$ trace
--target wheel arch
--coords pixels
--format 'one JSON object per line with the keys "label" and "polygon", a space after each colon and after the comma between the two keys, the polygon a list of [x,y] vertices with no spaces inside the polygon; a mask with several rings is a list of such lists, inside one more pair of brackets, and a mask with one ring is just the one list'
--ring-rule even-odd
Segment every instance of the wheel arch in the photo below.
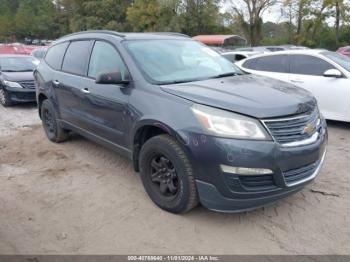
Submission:
{"label": "wheel arch", "polygon": [[37,101],[38,99],[38,106],[39,116],[41,119],[41,110],[42,104],[44,100],[48,99],[48,98],[45,94],[41,93],[38,95]]}
{"label": "wheel arch", "polygon": [[133,157],[133,163],[134,169],[137,173],[139,170],[139,156],[142,146],[151,138],[155,136],[163,134],[167,134],[175,139],[181,143],[184,143],[185,139],[174,129],[165,124],[161,122],[157,121],[146,120],[138,124],[132,137]]}

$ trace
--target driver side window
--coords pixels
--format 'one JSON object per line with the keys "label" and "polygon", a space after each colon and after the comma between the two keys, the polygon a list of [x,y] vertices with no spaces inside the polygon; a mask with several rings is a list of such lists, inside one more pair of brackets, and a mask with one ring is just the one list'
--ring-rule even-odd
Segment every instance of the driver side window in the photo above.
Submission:
{"label": "driver side window", "polygon": [[118,71],[121,73],[123,80],[125,80],[127,74],[127,70],[125,65],[119,54],[116,50],[111,44],[101,41],[96,41],[92,52],[89,66],[88,75],[90,77],[95,78],[101,73],[115,72]]}

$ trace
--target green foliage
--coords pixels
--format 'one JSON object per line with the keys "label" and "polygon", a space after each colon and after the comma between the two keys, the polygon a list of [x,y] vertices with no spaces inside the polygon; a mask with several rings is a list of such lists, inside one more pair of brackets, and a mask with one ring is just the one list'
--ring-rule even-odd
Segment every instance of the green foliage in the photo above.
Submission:
{"label": "green foliage", "polygon": [[[241,0],[237,1],[217,0],[0,0],[0,41],[21,41],[26,37],[46,39],[53,39],[72,32],[93,29],[105,29],[119,31],[134,31],[139,32],[162,31],[171,31],[184,33],[192,36],[200,34],[235,34],[245,36],[254,45],[296,44],[333,49],[343,45],[348,45],[350,41],[350,0],[285,0],[281,1],[273,0]],[[262,19],[265,10],[280,5],[284,19],[279,23],[265,23]],[[224,2],[233,8],[223,14],[221,6]]]}
{"label": "green foliage", "polygon": [[127,9],[127,20],[131,26],[133,31],[140,32],[144,32],[157,31],[158,23],[162,15],[161,12],[161,8],[157,0],[135,0],[133,4]]}

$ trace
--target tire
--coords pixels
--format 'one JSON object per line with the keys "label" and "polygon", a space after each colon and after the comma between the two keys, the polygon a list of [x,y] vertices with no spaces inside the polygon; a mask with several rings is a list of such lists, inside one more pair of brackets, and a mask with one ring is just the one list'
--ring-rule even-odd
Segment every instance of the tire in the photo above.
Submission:
{"label": "tire", "polygon": [[43,127],[47,136],[49,140],[53,142],[58,143],[62,142],[68,139],[69,135],[67,131],[62,128],[59,124],[57,120],[57,115],[52,103],[48,100],[47,99],[42,102],[41,111],[41,115]]}
{"label": "tire", "polygon": [[190,161],[184,150],[181,147],[173,138],[168,135],[159,135],[148,140],[143,146],[140,153],[140,158],[139,162],[141,179],[147,193],[155,204],[162,209],[175,214],[186,213],[198,205],[198,197],[195,180],[194,171]]}
{"label": "tire", "polygon": [[5,89],[1,88],[0,89],[0,103],[5,107],[7,107],[13,105],[12,101],[11,101],[8,93]]}

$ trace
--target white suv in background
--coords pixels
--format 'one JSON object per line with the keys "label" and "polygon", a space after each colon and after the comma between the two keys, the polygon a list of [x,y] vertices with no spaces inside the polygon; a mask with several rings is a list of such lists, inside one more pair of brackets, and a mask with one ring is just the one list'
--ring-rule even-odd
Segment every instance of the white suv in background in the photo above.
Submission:
{"label": "white suv in background", "polygon": [[318,101],[319,106],[323,114],[326,119],[350,122],[350,58],[337,53],[324,50],[291,50],[266,54],[257,56],[240,61],[236,63],[243,71],[259,75],[266,76],[288,82],[312,92]]}

